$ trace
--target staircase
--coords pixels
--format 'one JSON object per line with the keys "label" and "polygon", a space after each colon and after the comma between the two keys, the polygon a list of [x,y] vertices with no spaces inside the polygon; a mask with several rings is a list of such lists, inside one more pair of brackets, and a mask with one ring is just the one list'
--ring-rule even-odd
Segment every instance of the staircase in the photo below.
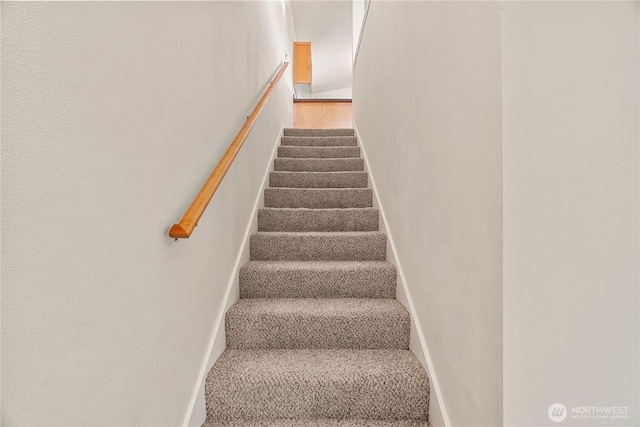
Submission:
{"label": "staircase", "polygon": [[397,269],[386,260],[387,237],[379,231],[378,210],[372,207],[372,193],[352,128],[322,130],[286,129],[264,194],[265,206],[258,211],[258,231],[250,237],[251,261],[241,268],[239,277],[240,299],[225,313],[226,348],[209,373],[206,382],[207,426],[318,426],[428,426],[429,381],[425,371],[409,349],[410,317],[405,307],[395,299]]}

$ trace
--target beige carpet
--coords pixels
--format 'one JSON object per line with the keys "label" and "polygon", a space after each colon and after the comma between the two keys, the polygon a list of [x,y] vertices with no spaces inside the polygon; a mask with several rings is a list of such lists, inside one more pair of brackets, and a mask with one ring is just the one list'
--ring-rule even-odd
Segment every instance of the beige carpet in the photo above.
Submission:
{"label": "beige carpet", "polygon": [[226,312],[225,325],[227,348],[209,372],[206,383],[207,427],[358,427],[371,426],[424,427],[428,425],[429,380],[424,369],[409,350],[410,317],[406,308],[395,299],[396,268],[387,261],[387,238],[379,231],[378,210],[372,207],[372,194],[353,129],[314,130],[286,129],[265,194],[265,206],[258,211],[258,231],[250,237],[251,261],[240,268],[240,300]]}

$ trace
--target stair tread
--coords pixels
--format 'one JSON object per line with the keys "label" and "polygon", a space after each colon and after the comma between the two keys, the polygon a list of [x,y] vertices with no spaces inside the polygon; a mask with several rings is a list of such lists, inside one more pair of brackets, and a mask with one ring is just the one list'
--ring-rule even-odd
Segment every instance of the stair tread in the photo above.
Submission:
{"label": "stair tread", "polygon": [[202,427],[431,427],[427,421],[405,420],[393,420],[355,419],[270,419],[268,420],[235,420],[220,422],[205,423]]}
{"label": "stair tread", "polygon": [[356,133],[353,128],[331,128],[327,129],[305,128],[284,128],[284,136],[332,136],[337,135],[352,136]]}
{"label": "stair tread", "polygon": [[369,174],[365,171],[272,171],[271,174],[279,175],[300,176],[304,175],[311,176],[360,176]]}
{"label": "stair tread", "polygon": [[216,362],[208,375],[206,383],[208,415],[208,421],[219,420],[267,418],[313,419],[318,418],[401,420],[417,420],[426,421],[428,410],[429,380],[423,368],[411,351],[394,349],[380,350],[342,349],[242,350],[226,349]]}
{"label": "stair tread", "polygon": [[217,362],[217,372],[225,371],[229,376],[237,376],[247,379],[270,378],[276,379],[283,378],[283,374],[293,374],[296,380],[302,377],[316,377],[323,382],[335,382],[342,383],[350,381],[354,378],[359,377],[363,379],[383,378],[388,375],[395,375],[408,378],[411,382],[426,380],[426,373],[419,362],[410,350],[390,349],[278,349],[266,350],[242,350],[226,349]]}
{"label": "stair tread", "polygon": [[327,209],[283,208],[260,208],[258,212],[258,231],[292,231],[296,232],[313,231],[374,231],[379,229],[379,211],[371,208],[345,208]]}
{"label": "stair tread", "polygon": [[239,300],[231,307],[227,313],[246,313],[254,315],[279,316],[315,316],[338,317],[349,317],[360,316],[371,317],[392,316],[407,317],[408,313],[405,307],[396,299],[339,298],[275,298],[269,299],[253,298]]}
{"label": "stair tread", "polygon": [[373,199],[373,192],[371,188],[299,188],[269,187],[264,189],[265,207],[287,207],[296,208],[300,207],[311,208],[337,208],[360,207],[371,207]]}
{"label": "stair tread", "polygon": [[378,231],[370,231],[316,232],[263,232],[259,231],[251,234],[250,239],[250,254],[251,260],[305,260],[312,261],[327,260],[342,261],[373,260],[382,261],[386,259],[386,235]]}
{"label": "stair tread", "polygon": [[311,208],[287,208],[264,207],[258,209],[259,211],[284,212],[327,212],[325,213],[334,212],[378,212],[378,208],[370,207],[339,208],[319,208],[315,209]]}
{"label": "stair tread", "polygon": [[228,311],[225,321],[227,348],[257,349],[262,348],[298,349],[305,348],[333,348],[408,349],[409,343],[410,322],[408,311],[400,302],[394,299],[338,298],[277,298],[257,299],[239,299]]}
{"label": "stair tread", "polygon": [[347,171],[364,171],[364,160],[361,158],[276,158],[274,161],[274,171],[282,171],[305,172],[303,171],[316,172]]}
{"label": "stair tread", "polygon": [[357,146],[278,146],[278,157],[281,158],[360,158],[360,148]]}
{"label": "stair tread", "polygon": [[314,271],[356,270],[383,269],[391,269],[395,271],[395,266],[391,263],[387,261],[249,261],[241,268],[250,269],[277,270],[280,271],[303,271],[307,270]]}
{"label": "stair tread", "polygon": [[396,297],[396,278],[397,274],[395,266],[387,261],[250,261],[241,267],[239,275],[240,298],[392,298]]}
{"label": "stair tread", "polygon": [[[287,160],[292,161],[320,161],[324,162],[337,161],[346,161],[350,160],[352,161],[357,159],[364,160],[360,157],[355,158],[335,157],[294,157],[286,158],[288,157],[282,158],[276,157],[275,159]],[[337,147],[326,147],[328,152],[332,151],[331,149]],[[349,149],[348,151],[353,150],[353,147],[344,147]],[[310,147],[313,148],[321,148],[319,147]]]}
{"label": "stair tread", "polygon": [[[321,193],[329,193],[333,192],[338,193],[346,193],[361,192],[372,193],[372,190],[369,188],[307,188],[303,188],[299,189],[295,188],[289,190],[296,191],[312,192]],[[287,189],[268,187],[264,190],[275,191],[283,191]]]}
{"label": "stair tread", "polygon": [[310,237],[319,237],[323,238],[327,237],[350,238],[356,237],[379,236],[386,236],[385,232],[377,231],[348,231],[326,232],[311,231],[307,232],[292,232],[288,231],[266,232],[257,231],[251,234],[254,235],[280,237],[291,237],[295,238]]}
{"label": "stair tread", "polygon": [[281,145],[286,146],[357,146],[357,138],[354,136],[329,135],[321,136],[315,136],[300,135],[296,136],[283,136],[281,139]]}
{"label": "stair tread", "polygon": [[296,208],[259,208],[257,214],[259,231],[290,231],[294,232],[315,231],[379,231],[379,212],[377,208],[326,208],[322,209]]}
{"label": "stair tread", "polygon": [[269,183],[271,187],[302,188],[365,188],[368,184],[368,173],[364,171],[344,171],[322,172],[272,171],[269,175]]}

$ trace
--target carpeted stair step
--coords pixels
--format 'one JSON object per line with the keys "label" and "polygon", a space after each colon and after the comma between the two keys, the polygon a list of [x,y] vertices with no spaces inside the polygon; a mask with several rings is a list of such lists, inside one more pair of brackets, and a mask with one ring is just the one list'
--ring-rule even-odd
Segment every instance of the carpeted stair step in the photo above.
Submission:
{"label": "carpeted stair step", "polygon": [[281,146],[278,147],[278,157],[281,158],[360,158],[360,148],[357,146],[345,146],[323,147],[290,146]]}
{"label": "carpeted stair step", "polygon": [[283,136],[281,139],[281,145],[284,146],[357,146],[357,138],[354,136]]}
{"label": "carpeted stair step", "polygon": [[282,418],[291,419],[353,419],[406,420],[426,421],[428,412],[429,381],[425,371],[413,354],[407,350],[314,349],[290,350],[240,350],[226,349],[216,362],[207,377],[206,384],[207,422],[212,423],[237,419],[245,420]]}
{"label": "carpeted stair step", "polygon": [[312,172],[326,172],[349,171],[364,171],[364,160],[360,158],[312,158],[308,159],[304,158],[276,158],[274,161],[274,171]]}
{"label": "carpeted stair step", "polygon": [[394,265],[385,261],[251,261],[241,267],[239,274],[240,298],[396,298],[397,271]]}
{"label": "carpeted stair step", "polygon": [[429,381],[425,370],[409,350],[410,314],[396,298],[397,269],[386,258],[387,236],[379,231],[379,211],[373,207],[373,194],[353,129],[285,129],[264,196],[264,207],[258,210],[258,231],[250,236],[250,261],[239,270],[239,299],[225,314],[226,349],[208,373],[205,389],[207,410],[207,427],[428,427]]}
{"label": "carpeted stair step", "polygon": [[297,299],[293,298],[277,299],[273,298],[261,299],[239,299],[227,312],[225,320],[226,344],[228,349],[339,349],[359,348],[364,349],[409,349],[410,318],[406,308],[395,299],[371,299],[325,298]]}
{"label": "carpeted stair step", "polygon": [[375,208],[310,209],[298,208],[259,208],[258,213],[258,231],[290,231],[294,232],[315,231],[377,231],[379,227],[379,211]]}
{"label": "carpeted stair step", "polygon": [[353,208],[372,207],[373,193],[371,188],[362,188],[328,189],[323,188],[313,189],[291,188],[265,188],[264,193],[264,203],[265,207],[283,208]]}
{"label": "carpeted stair step", "polygon": [[350,128],[319,129],[311,129],[289,128],[284,128],[284,136],[355,136],[354,129]]}
{"label": "carpeted stair step", "polygon": [[431,427],[427,421],[413,421],[395,420],[391,421],[381,420],[353,419],[272,419],[266,420],[263,419],[259,420],[236,420],[220,422],[205,423],[202,427]]}
{"label": "carpeted stair step", "polygon": [[384,261],[386,257],[386,234],[379,232],[258,232],[252,234],[250,238],[250,260],[310,261]]}
{"label": "carpeted stair step", "polygon": [[320,172],[286,172],[278,171],[276,172],[270,172],[269,181],[269,186],[274,187],[303,188],[363,188],[367,187],[368,181],[368,173],[363,171]]}

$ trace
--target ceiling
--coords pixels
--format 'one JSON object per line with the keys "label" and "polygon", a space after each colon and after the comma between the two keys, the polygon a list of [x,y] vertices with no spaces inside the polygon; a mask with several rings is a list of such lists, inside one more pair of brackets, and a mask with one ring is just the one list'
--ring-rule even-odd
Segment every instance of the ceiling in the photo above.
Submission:
{"label": "ceiling", "polygon": [[335,90],[352,86],[352,40],[353,36],[352,25],[352,1],[348,0],[340,1],[321,1],[291,0],[296,36],[296,41],[310,41],[312,53],[312,87],[313,93]]}

